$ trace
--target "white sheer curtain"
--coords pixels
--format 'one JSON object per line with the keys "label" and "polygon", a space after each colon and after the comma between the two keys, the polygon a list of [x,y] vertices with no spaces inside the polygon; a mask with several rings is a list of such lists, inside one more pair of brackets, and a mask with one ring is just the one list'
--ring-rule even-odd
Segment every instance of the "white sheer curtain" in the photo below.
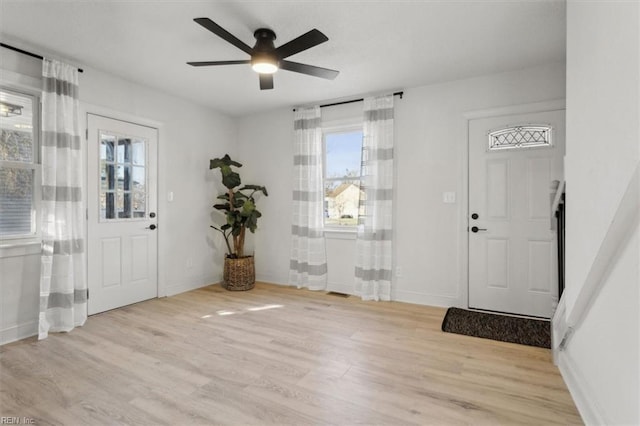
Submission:
{"label": "white sheer curtain", "polygon": [[391,300],[392,259],[392,223],[394,118],[393,95],[374,98],[365,98],[364,104],[363,152],[362,157],[362,184],[364,196],[361,202],[361,212],[357,235],[356,246],[355,291],[365,300]]}
{"label": "white sheer curtain", "polygon": [[42,181],[41,221],[42,244],[40,291],[39,339],[47,338],[48,332],[69,331],[85,322],[87,315],[87,286],[85,281],[82,190],[82,154],[79,127],[78,96],[78,72],[76,68],[56,61],[44,59],[43,67],[41,162],[42,166]]}
{"label": "white sheer curtain", "polygon": [[323,205],[324,201],[322,160],[323,156],[322,143],[321,118],[320,108],[317,106],[312,108],[297,109],[294,116],[294,130],[295,134],[294,149],[293,215],[292,220],[292,242],[289,279],[289,283],[300,288],[304,287],[313,290],[322,290],[326,288],[327,278],[327,267],[325,241],[323,234]]}

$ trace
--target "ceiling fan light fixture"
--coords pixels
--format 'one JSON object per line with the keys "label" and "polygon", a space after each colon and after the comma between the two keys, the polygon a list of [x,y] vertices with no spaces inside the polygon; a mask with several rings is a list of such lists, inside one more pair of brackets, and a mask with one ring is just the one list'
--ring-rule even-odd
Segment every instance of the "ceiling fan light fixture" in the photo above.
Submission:
{"label": "ceiling fan light fixture", "polygon": [[259,62],[252,64],[252,69],[256,72],[262,74],[271,74],[275,73],[278,69],[277,65],[273,64],[274,63],[262,62]]}
{"label": "ceiling fan light fixture", "polygon": [[278,69],[278,64],[274,59],[269,57],[264,56],[262,57],[257,57],[252,59],[251,64],[253,70],[258,73],[263,74],[271,74],[275,73]]}

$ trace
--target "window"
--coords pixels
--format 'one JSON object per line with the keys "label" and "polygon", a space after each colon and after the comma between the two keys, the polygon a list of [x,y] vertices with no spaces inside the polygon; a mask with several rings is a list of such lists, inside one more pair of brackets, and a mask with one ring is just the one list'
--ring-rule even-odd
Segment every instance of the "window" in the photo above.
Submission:
{"label": "window", "polygon": [[40,171],[38,151],[38,110],[39,102],[35,96],[10,90],[5,88],[0,88],[0,237],[6,239],[36,236],[37,230],[37,194],[40,186],[39,181]]}
{"label": "window", "polygon": [[324,188],[325,192],[324,205],[325,227],[353,227],[357,225],[360,212],[360,202],[361,196],[360,181],[363,131],[361,126],[352,126],[348,128],[328,130],[324,130],[324,148],[325,152],[324,171]]}
{"label": "window", "polygon": [[100,220],[105,221],[116,219],[134,219],[145,218],[146,212],[146,151],[147,141],[136,137],[116,134],[112,132],[100,131]]}

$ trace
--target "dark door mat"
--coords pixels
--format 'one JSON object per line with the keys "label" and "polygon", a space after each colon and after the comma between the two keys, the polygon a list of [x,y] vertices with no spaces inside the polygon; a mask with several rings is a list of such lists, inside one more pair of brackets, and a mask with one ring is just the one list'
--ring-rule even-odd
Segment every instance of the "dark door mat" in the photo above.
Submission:
{"label": "dark door mat", "polygon": [[551,348],[550,325],[549,321],[515,317],[467,310],[452,307],[448,309],[442,323],[442,331],[447,332],[501,341],[545,348]]}

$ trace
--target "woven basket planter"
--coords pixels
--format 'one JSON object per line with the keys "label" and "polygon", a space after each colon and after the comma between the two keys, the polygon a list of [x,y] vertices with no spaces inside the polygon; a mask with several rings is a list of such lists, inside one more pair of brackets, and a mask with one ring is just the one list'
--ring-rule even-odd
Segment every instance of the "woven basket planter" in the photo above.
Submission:
{"label": "woven basket planter", "polygon": [[231,291],[244,291],[254,288],[255,282],[255,275],[254,256],[249,256],[237,259],[225,258],[222,287]]}

